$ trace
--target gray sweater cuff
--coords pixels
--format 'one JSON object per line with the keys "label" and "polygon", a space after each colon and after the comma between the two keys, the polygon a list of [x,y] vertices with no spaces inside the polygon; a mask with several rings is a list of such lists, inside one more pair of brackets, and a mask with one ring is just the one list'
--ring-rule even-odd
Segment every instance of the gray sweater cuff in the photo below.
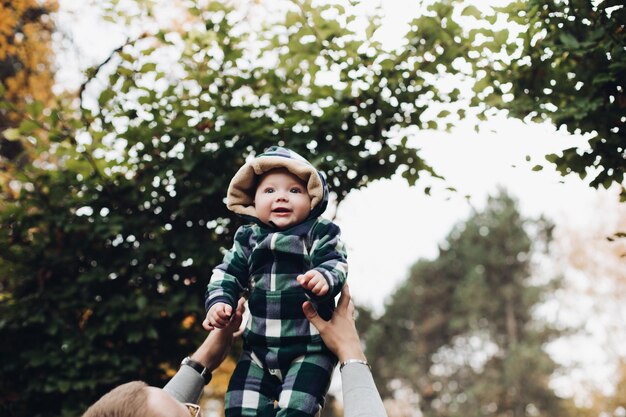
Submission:
{"label": "gray sweater cuff", "polygon": [[170,394],[180,402],[198,403],[199,398],[203,391],[204,385],[204,380],[196,370],[187,365],[183,365],[167,384],[163,389]]}
{"label": "gray sweater cuff", "polygon": [[370,369],[365,365],[358,363],[349,363],[344,366],[341,374],[344,409],[344,417],[386,417],[387,414],[383,406],[382,400],[374,382]]}

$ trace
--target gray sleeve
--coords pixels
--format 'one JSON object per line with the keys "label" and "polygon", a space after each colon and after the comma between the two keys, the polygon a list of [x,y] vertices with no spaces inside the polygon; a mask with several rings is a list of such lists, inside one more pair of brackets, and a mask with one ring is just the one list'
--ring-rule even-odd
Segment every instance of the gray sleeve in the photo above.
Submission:
{"label": "gray sleeve", "polygon": [[344,417],[387,417],[380,395],[375,385],[371,372],[367,366],[357,363],[350,363],[345,365],[341,372],[344,409]]}
{"label": "gray sleeve", "polygon": [[197,403],[203,390],[205,384],[204,380],[197,371],[187,365],[183,365],[167,384],[163,389],[174,397],[180,402],[184,402]]}

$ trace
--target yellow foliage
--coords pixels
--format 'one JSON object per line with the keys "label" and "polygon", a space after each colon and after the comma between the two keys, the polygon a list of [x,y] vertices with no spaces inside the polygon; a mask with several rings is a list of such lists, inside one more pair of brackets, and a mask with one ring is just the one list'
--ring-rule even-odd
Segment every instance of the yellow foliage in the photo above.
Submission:
{"label": "yellow foliage", "polygon": [[189,329],[195,324],[196,320],[196,319],[195,315],[189,315],[185,317],[182,322],[182,327],[185,329]]}
{"label": "yellow foliage", "polygon": [[229,381],[232,374],[235,368],[236,363],[231,357],[227,357],[225,361],[212,373],[212,378],[211,383],[208,387],[208,394],[213,397],[223,397],[226,393]]}
{"label": "yellow foliage", "polygon": [[572,277],[566,289],[571,298],[583,300],[578,305],[589,303],[591,315],[585,316],[585,320],[594,325],[584,329],[596,340],[601,340],[602,357],[593,362],[600,363],[605,362],[616,367],[615,379],[605,383],[615,383],[615,394],[609,395],[595,387],[588,389],[589,382],[583,382],[583,391],[587,400],[583,408],[579,407],[574,416],[618,415],[615,411],[621,408],[626,409],[626,352],[623,348],[626,337],[626,329],[623,318],[626,314],[626,237],[622,237],[626,230],[626,205],[618,203],[617,189],[613,188],[605,192],[599,192],[590,215],[583,226],[574,223],[562,225],[557,232],[557,247],[562,257],[557,259],[563,266],[565,274]]}
{"label": "yellow foliage", "polygon": [[610,409],[614,410],[621,409],[626,410],[626,359],[622,359],[619,364],[618,369],[618,380],[616,386],[615,392],[610,402]]}
{"label": "yellow foliage", "polygon": [[19,185],[12,180],[15,174],[15,167],[11,168],[5,161],[23,162],[33,158],[32,148],[23,146],[28,142],[10,142],[1,134],[5,129],[16,127],[29,115],[26,109],[28,104],[39,101],[46,105],[52,101],[52,87],[54,80],[54,70],[51,65],[53,53],[52,48],[52,35],[54,27],[50,14],[58,8],[57,0],[12,0],[8,2],[0,2],[0,82],[5,89],[3,100],[11,103],[11,110],[0,110],[0,183],[0,190],[5,198],[14,198],[19,191]]}
{"label": "yellow foliage", "polygon": [[85,309],[81,315],[79,323],[79,327],[80,329],[84,329],[89,319],[93,313],[93,310],[88,308],[89,309]]}
{"label": "yellow foliage", "polygon": [[[27,105],[37,101],[47,105],[51,103],[53,98],[52,89],[54,78],[54,70],[51,65],[53,52],[52,47],[52,34],[55,29],[50,14],[57,10],[59,0],[12,0],[8,2],[0,2],[0,82],[4,88],[4,94],[1,100],[10,102],[10,108],[0,109],[0,185],[0,192],[4,198],[12,199],[20,192],[20,185],[12,180],[22,164],[34,158],[32,145],[25,141],[11,141],[2,134],[7,128],[15,128],[28,117]],[[39,139],[45,138],[40,134]],[[15,163],[9,165],[8,161]]]}
{"label": "yellow foliage", "polygon": [[176,373],[177,371],[178,370],[170,366],[170,364],[166,362],[164,362],[159,364],[159,368],[164,371],[165,375],[169,378],[172,378]]}
{"label": "yellow foliage", "polygon": [[[611,192],[600,195],[595,208],[593,222],[583,229],[564,228],[561,239],[569,264],[576,269],[593,278],[595,283],[606,282],[606,285],[595,285],[590,287],[589,291],[591,295],[599,296],[603,299],[611,299],[620,302],[626,298],[626,241],[626,237],[619,237],[621,233],[626,232],[626,205],[618,203],[618,198]],[[602,293],[607,288],[611,288],[608,292]]]}
{"label": "yellow foliage", "polygon": [[205,388],[205,393],[201,404],[206,412],[206,415],[218,415],[222,417],[224,416],[224,396],[225,396],[230,378],[236,366],[236,361],[229,356],[217,369],[213,371],[211,382]]}
{"label": "yellow foliage", "polygon": [[16,111],[0,116],[0,130],[9,126],[14,126],[20,121],[26,104],[38,100],[48,104],[52,98],[52,90],[54,70],[51,66],[52,49],[51,43],[54,27],[50,14],[58,8],[57,0],[13,0],[0,3],[0,69],[0,81],[6,87],[5,98],[14,105]]}

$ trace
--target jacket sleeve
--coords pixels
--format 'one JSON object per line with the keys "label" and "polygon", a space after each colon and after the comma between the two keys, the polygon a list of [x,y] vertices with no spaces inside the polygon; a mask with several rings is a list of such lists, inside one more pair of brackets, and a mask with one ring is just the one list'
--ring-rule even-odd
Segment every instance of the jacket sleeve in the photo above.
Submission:
{"label": "jacket sleeve", "polygon": [[371,373],[368,367],[361,364],[352,363],[346,365],[341,372],[341,376],[344,408],[344,417],[388,417],[383,402],[377,389]]}
{"label": "jacket sleeve", "polygon": [[223,262],[214,269],[205,295],[205,306],[207,311],[215,304],[219,302],[225,303],[235,308],[238,300],[242,293],[246,290],[249,280],[249,274],[248,261],[251,250],[250,243],[251,230],[249,226],[241,226],[235,234],[233,247],[224,255]]}
{"label": "jacket sleeve", "polygon": [[347,255],[344,245],[340,238],[340,228],[335,224],[327,220],[320,220],[314,227],[312,231],[311,260],[313,268],[321,273],[329,284],[329,291],[324,297],[313,297],[319,301],[326,301],[331,299],[340,293],[346,281],[348,272]]}
{"label": "jacket sleeve", "polygon": [[205,385],[205,381],[196,370],[186,365],[183,365],[167,384],[163,389],[169,393],[180,402],[186,402],[197,403],[201,395]]}

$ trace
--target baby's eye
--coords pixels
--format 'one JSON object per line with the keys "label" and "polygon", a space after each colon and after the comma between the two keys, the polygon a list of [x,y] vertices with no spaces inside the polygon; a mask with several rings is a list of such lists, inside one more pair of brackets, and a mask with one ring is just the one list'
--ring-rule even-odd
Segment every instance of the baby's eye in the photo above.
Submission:
{"label": "baby's eye", "polygon": [[293,193],[300,193],[303,191],[300,188],[294,187],[290,189],[290,192]]}
{"label": "baby's eye", "polygon": [[266,193],[273,193],[275,191],[274,188],[268,187],[270,188],[267,188],[263,191]]}

